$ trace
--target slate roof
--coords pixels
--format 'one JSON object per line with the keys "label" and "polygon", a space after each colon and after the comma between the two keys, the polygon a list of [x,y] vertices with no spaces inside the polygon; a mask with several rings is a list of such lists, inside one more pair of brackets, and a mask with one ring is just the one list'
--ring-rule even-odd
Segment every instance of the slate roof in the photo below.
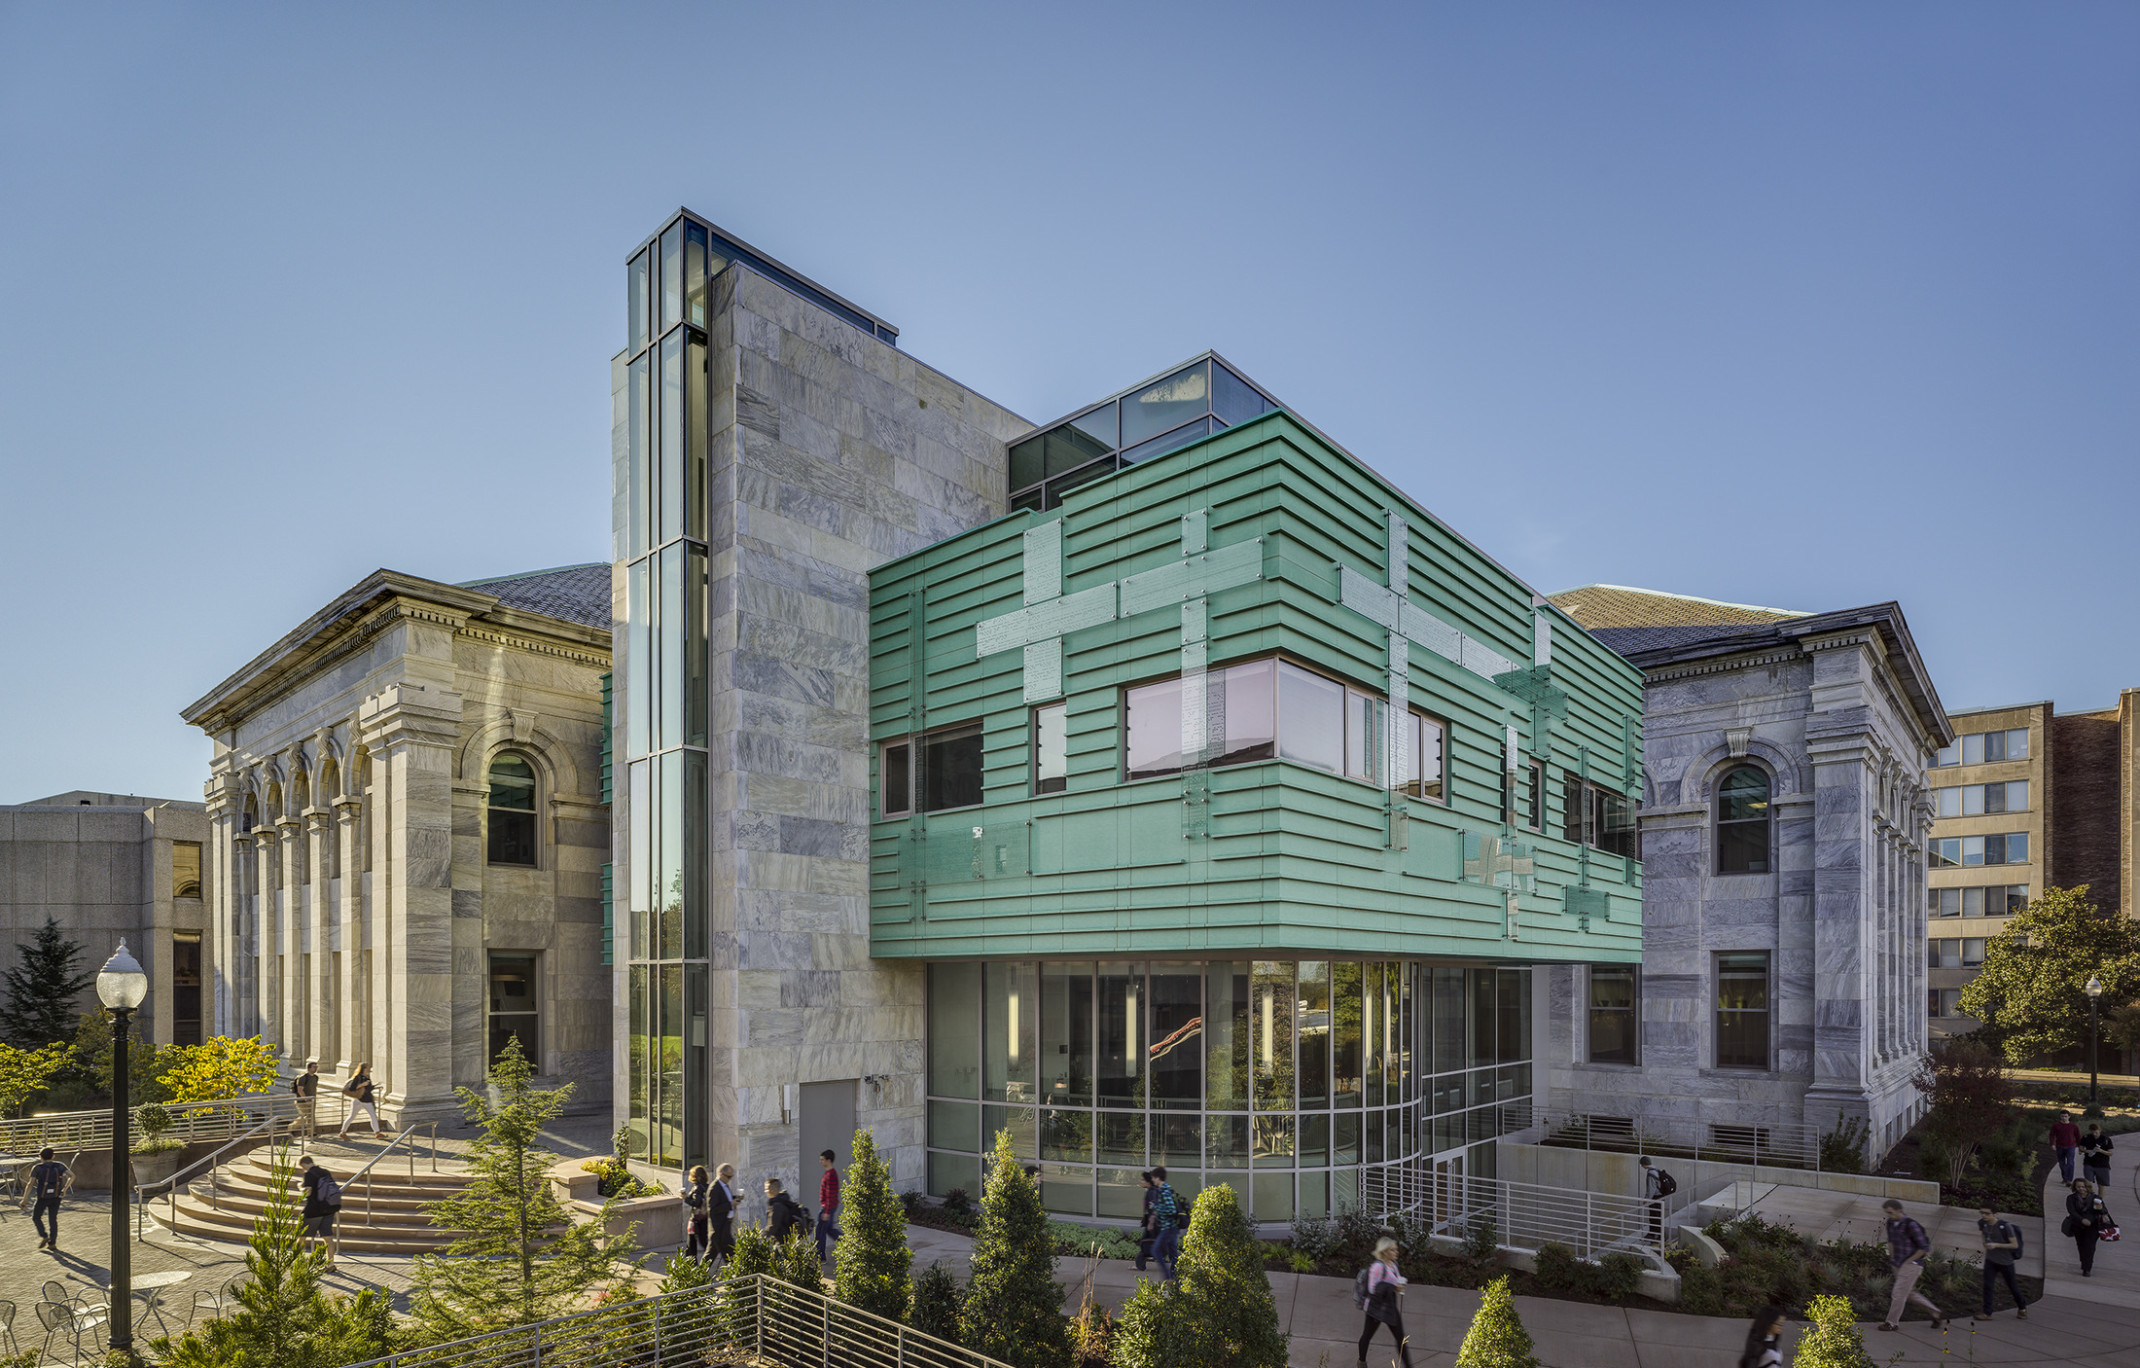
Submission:
{"label": "slate roof", "polygon": [[1810,615],[1799,611],[1731,603],[1716,600],[1617,585],[1593,584],[1550,595],[1550,600],[1588,630],[1681,627],[1707,628],[1772,623]]}
{"label": "slate roof", "polygon": [[540,613],[605,631],[612,630],[611,565],[603,561],[525,572],[456,585],[495,596],[507,607]]}
{"label": "slate roof", "polygon": [[1735,623],[1698,625],[1614,627],[1590,628],[1588,633],[1622,657],[1660,649],[1721,642],[1743,637],[1755,642],[1775,639],[1776,634],[1772,627],[1755,627]]}

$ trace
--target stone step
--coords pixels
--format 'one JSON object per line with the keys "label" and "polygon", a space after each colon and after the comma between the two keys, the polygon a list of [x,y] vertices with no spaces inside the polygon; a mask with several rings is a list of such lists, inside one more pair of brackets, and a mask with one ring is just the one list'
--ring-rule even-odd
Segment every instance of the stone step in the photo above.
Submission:
{"label": "stone step", "polygon": [[[361,1165],[340,1166],[330,1162],[326,1166],[346,1190],[351,1188],[360,1193],[368,1189],[378,1198],[402,1197],[431,1200],[465,1191],[473,1179],[465,1172],[431,1172],[420,1167],[413,1176],[404,1168],[384,1167],[352,1178],[353,1170]],[[226,1179],[266,1188],[276,1181],[277,1172],[273,1162],[249,1155],[218,1170]],[[301,1176],[293,1169],[285,1171],[284,1183],[294,1188],[301,1182]]]}
{"label": "stone step", "polygon": [[[219,1210],[201,1198],[190,1194],[178,1197],[174,1210],[158,1202],[151,1213],[160,1225],[197,1239],[242,1244],[251,1237],[255,1213],[242,1211],[226,1200]],[[426,1226],[368,1226],[345,1219],[337,1225],[340,1248],[348,1253],[406,1255],[439,1250],[455,1238],[455,1233]]]}
{"label": "stone step", "polygon": [[[392,1205],[376,1199],[368,1209],[361,1196],[344,1201],[341,1221],[346,1225],[369,1224],[375,1226],[428,1230],[433,1228],[424,1204],[412,1203]],[[240,1213],[249,1221],[265,1213],[269,1204],[267,1193],[218,1184],[213,1193],[199,1190],[187,1194],[218,1208]]]}

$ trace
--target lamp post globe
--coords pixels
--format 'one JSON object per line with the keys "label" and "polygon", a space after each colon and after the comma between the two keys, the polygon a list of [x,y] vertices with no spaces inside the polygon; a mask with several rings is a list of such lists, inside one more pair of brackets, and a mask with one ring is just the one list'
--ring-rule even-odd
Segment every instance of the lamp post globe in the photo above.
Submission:
{"label": "lamp post globe", "polygon": [[2098,1101],[2098,1076],[2099,1001],[2104,988],[2098,976],[2092,973],[2083,988],[2083,992],[2089,998],[2090,1008],[2091,1030],[2089,1055],[2091,1079],[2089,1101],[2092,1108]]}
{"label": "lamp post globe", "polygon": [[109,1348],[116,1352],[131,1352],[132,1337],[129,1216],[131,1207],[129,1062],[130,1015],[146,1000],[149,978],[123,941],[95,978],[99,1000],[113,1015],[113,1098],[111,1156],[112,1190],[109,1260]]}

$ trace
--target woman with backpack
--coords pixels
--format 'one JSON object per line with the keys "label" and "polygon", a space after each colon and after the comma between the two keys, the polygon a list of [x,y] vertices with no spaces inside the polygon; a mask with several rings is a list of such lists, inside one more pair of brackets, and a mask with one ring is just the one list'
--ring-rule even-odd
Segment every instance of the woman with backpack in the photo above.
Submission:
{"label": "woman with backpack", "polygon": [[1386,1325],[1396,1343],[1405,1368],[1413,1367],[1401,1314],[1400,1291],[1407,1284],[1398,1267],[1398,1246],[1394,1239],[1384,1235],[1374,1246],[1374,1261],[1356,1278],[1356,1297],[1366,1317],[1358,1347],[1359,1368],[1365,1368],[1370,1344],[1379,1325]]}
{"label": "woman with backpack", "polygon": [[708,1170],[703,1166],[695,1166],[690,1169],[687,1182],[679,1195],[687,1210],[687,1238],[683,1258],[703,1261],[709,1245],[708,1199],[710,1186]]}
{"label": "woman with backpack", "polygon": [[1783,1361],[1780,1349],[1780,1340],[1785,1326],[1785,1310],[1781,1307],[1771,1305],[1766,1307],[1753,1319],[1738,1364],[1740,1368],[1781,1368]]}
{"label": "woman with backpack", "polygon": [[2062,1232],[2075,1240],[2082,1277],[2091,1277],[2095,1248],[2098,1240],[2104,1233],[2116,1228],[2105,1203],[2092,1184],[2083,1179],[2072,1182],[2072,1194],[2066,1200],[2067,1215],[2061,1227]]}

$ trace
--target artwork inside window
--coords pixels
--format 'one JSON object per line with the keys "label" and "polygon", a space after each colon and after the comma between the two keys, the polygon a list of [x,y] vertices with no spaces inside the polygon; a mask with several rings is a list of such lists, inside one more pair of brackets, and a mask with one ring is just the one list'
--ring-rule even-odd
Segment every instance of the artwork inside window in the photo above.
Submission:
{"label": "artwork inside window", "polygon": [[1636,967],[1631,965],[1600,966],[1590,968],[1589,1058],[1592,1063],[1633,1065],[1638,1062],[1636,1049],[1637,993]]}
{"label": "artwork inside window", "polygon": [[509,752],[499,755],[491,764],[489,775],[487,859],[491,865],[534,867],[537,863],[536,781],[533,768],[523,756]]}
{"label": "artwork inside window", "polygon": [[978,723],[971,723],[930,733],[922,738],[920,807],[924,813],[977,805],[982,801],[982,726]]}
{"label": "artwork inside window", "polygon": [[1725,952],[1716,957],[1717,991],[1715,1021],[1715,1067],[1766,1070],[1770,1067],[1769,1044],[1769,956],[1767,952]]}
{"label": "artwork inside window", "polygon": [[1770,809],[1770,784],[1767,774],[1755,766],[1740,766],[1729,771],[1720,782],[1717,816],[1718,872],[1723,874],[1772,872]]}
{"label": "artwork inside window", "polygon": [[509,1039],[516,1039],[535,1072],[543,1072],[539,1036],[539,1001],[535,954],[490,952],[489,958],[489,1058],[494,1062]]}
{"label": "artwork inside window", "polygon": [[1056,703],[1034,709],[1033,738],[1033,781],[1035,794],[1049,794],[1065,791],[1067,777],[1066,704]]}
{"label": "artwork inside window", "polygon": [[200,842],[174,841],[172,849],[172,897],[177,898],[202,898],[202,846]]}

